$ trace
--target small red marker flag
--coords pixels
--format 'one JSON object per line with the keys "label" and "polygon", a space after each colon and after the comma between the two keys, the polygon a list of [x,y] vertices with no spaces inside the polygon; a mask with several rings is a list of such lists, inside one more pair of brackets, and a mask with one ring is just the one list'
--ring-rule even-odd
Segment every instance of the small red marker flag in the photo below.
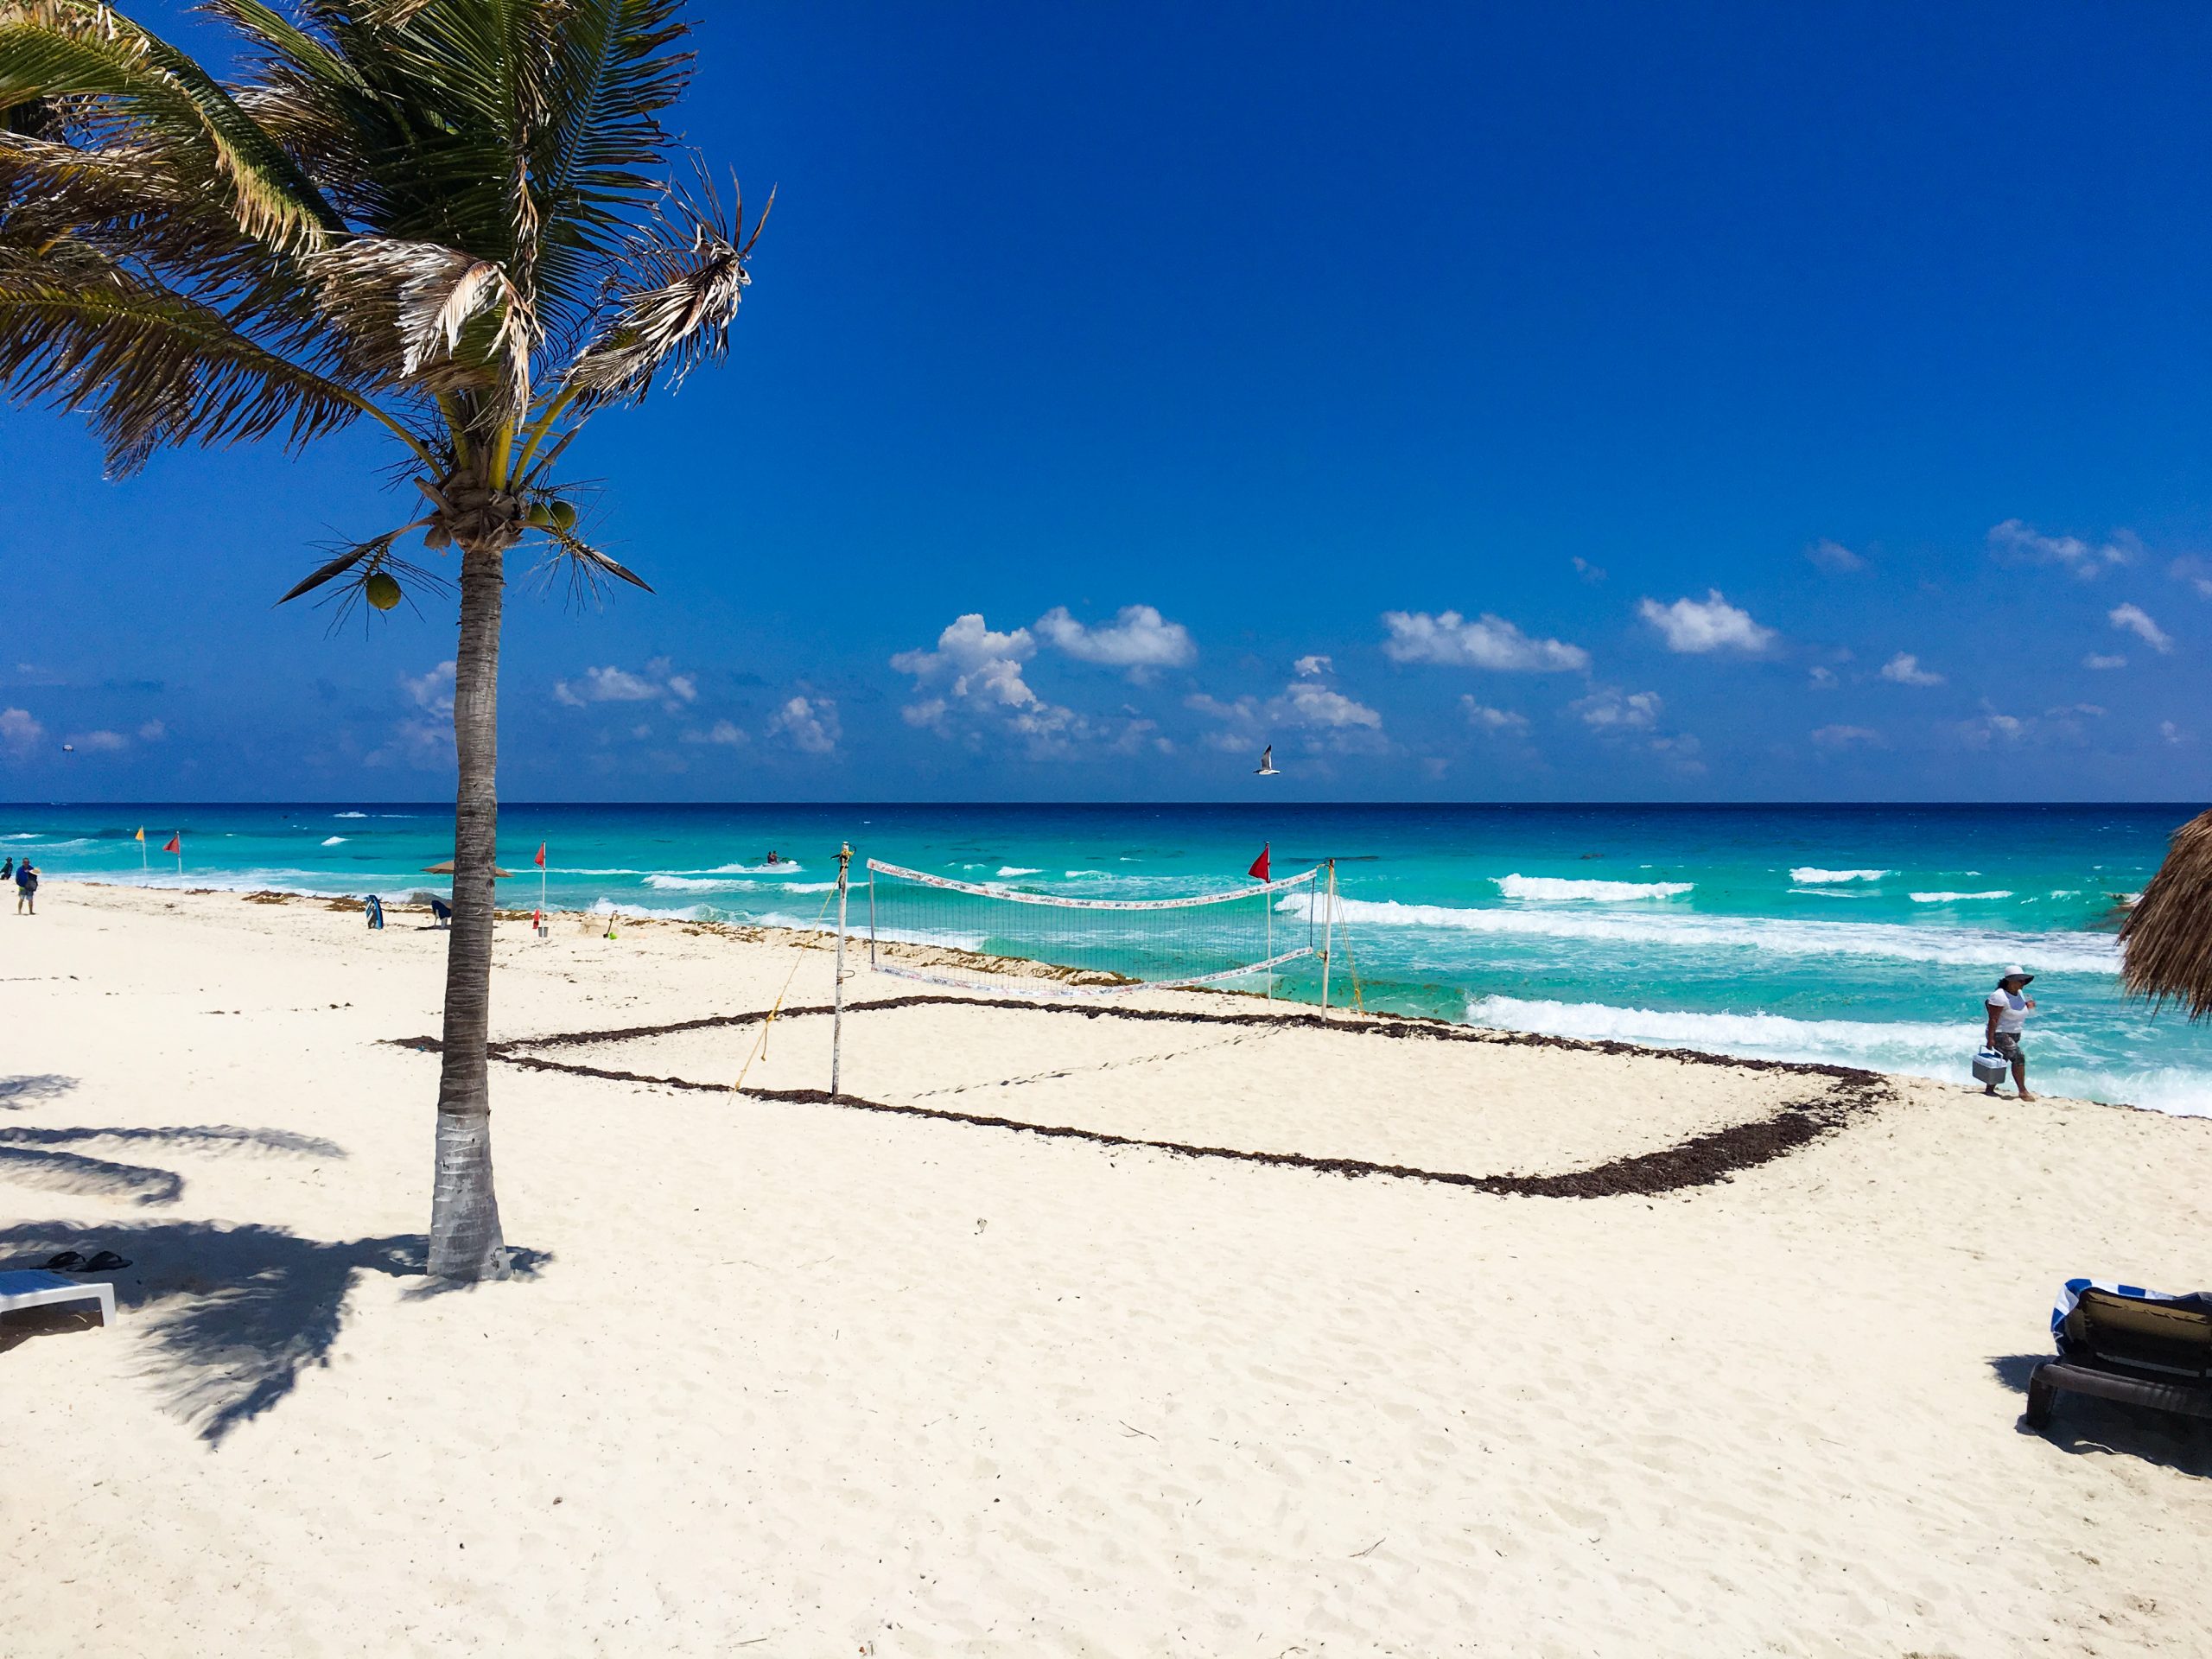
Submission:
{"label": "small red marker flag", "polygon": [[181,854],[181,831],[174,834],[168,842],[161,849],[166,854]]}
{"label": "small red marker flag", "polygon": [[1263,843],[1262,850],[1248,871],[1249,875],[1262,882],[1270,881],[1270,852],[1271,843]]}
{"label": "small red marker flag", "polygon": [[543,868],[546,867],[546,843],[542,843],[537,852],[534,861],[538,868]]}

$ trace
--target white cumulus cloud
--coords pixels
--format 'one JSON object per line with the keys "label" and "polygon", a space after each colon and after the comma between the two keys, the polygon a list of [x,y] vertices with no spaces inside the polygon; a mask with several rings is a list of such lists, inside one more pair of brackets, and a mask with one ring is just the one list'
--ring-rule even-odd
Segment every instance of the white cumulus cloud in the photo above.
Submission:
{"label": "white cumulus cloud", "polygon": [[1529,724],[1526,716],[1516,711],[1505,710],[1480,703],[1471,695],[1463,695],[1460,701],[1463,715],[1470,725],[1485,733],[1525,732]]}
{"label": "white cumulus cloud", "polygon": [[0,710],[0,747],[17,755],[27,754],[43,740],[46,733],[42,724],[26,709],[13,707]]}
{"label": "white cumulus cloud", "polygon": [[794,695],[781,706],[768,725],[769,733],[783,734],[794,747],[804,753],[823,756],[834,752],[842,733],[836,702],[832,699]]}
{"label": "white cumulus cloud", "polygon": [[942,630],[935,651],[909,650],[891,658],[891,666],[924,683],[949,678],[953,698],[979,697],[1015,708],[1033,706],[1039,700],[1022,677],[1021,664],[1035,653],[1035,639],[1023,627],[1002,633],[990,630],[981,613],[966,613]]}
{"label": "white cumulus cloud", "polygon": [[1745,609],[1728,604],[1719,589],[1709,589],[1707,600],[1700,601],[1683,597],[1665,607],[1648,596],[1640,601],[1637,613],[1662,633],[1669,649],[1676,653],[1703,654],[1726,649],[1755,653],[1765,651],[1777,637],[1774,629],[1758,624]]}
{"label": "white cumulus cloud", "polygon": [[1625,695],[1616,688],[1604,687],[1567,706],[1590,728],[1602,732],[1649,729],[1656,726],[1663,705],[1660,696],[1649,691]]}
{"label": "white cumulus cloud", "polygon": [[2107,671],[2121,669],[2126,665],[2127,658],[2124,654],[2110,654],[2092,652],[2084,656],[2082,660],[2083,667],[2094,671]]}
{"label": "white cumulus cloud", "polygon": [[750,741],[747,733],[729,720],[717,720],[708,729],[686,731],[683,735],[683,742],[735,747],[744,746]]}
{"label": "white cumulus cloud", "polygon": [[1580,671],[1587,669],[1591,658],[1584,648],[1555,639],[1531,638],[1513,623],[1487,612],[1471,622],[1456,611],[1438,613],[1389,612],[1382,616],[1389,637],[1383,645],[1384,654],[1397,663],[1428,663],[1508,671]]}
{"label": "white cumulus cloud", "polygon": [[454,708],[456,662],[449,660],[438,664],[420,677],[401,677],[401,683],[410,700],[419,708],[434,714],[450,715]]}
{"label": "white cumulus cloud", "polygon": [[1821,538],[1807,548],[1804,556],[1818,568],[1836,574],[1847,574],[1863,570],[1866,565],[1865,558],[1847,547],[1831,539]]}
{"label": "white cumulus cloud", "polygon": [[2114,628],[2133,633],[2161,654],[2171,653],[2175,643],[2143,609],[2131,601],[2117,606],[2108,612],[2108,620]]}
{"label": "white cumulus cloud", "polygon": [[1284,741],[1286,733],[1299,735],[1310,753],[1329,749],[1348,752],[1374,752],[1385,748],[1381,713],[1324,683],[1327,658],[1309,655],[1294,664],[1298,676],[1269,699],[1248,695],[1228,702],[1202,693],[1185,699],[1185,706],[1217,723],[1220,728],[1205,740],[1211,747],[1229,752],[1255,751],[1264,743]]}
{"label": "white cumulus cloud", "polygon": [[1992,527],[1986,540],[1992,553],[2005,562],[2058,566],[2084,579],[2094,578],[2107,569],[2132,563],[2140,550],[2134,536],[2122,530],[2094,546],[2079,537],[2048,535],[2015,518]]}
{"label": "white cumulus cloud", "polygon": [[1915,654],[1898,652],[1879,670],[1881,677],[1896,683],[1918,687],[1929,687],[1946,683],[1945,676],[1923,668]]}
{"label": "white cumulus cloud", "polygon": [[1185,625],[1166,620],[1155,607],[1140,604],[1121,607],[1113,623],[1089,626],[1077,620],[1065,606],[1052,608],[1033,624],[1036,633],[1058,650],[1076,659],[1127,670],[1133,679],[1140,680],[1154,669],[1187,665],[1196,658],[1197,650]]}
{"label": "white cumulus cloud", "polygon": [[648,663],[641,674],[613,665],[588,667],[577,680],[556,680],[552,695],[564,706],[582,709],[592,703],[659,702],[671,713],[695,701],[698,693],[693,677],[671,673],[669,659],[658,658]]}

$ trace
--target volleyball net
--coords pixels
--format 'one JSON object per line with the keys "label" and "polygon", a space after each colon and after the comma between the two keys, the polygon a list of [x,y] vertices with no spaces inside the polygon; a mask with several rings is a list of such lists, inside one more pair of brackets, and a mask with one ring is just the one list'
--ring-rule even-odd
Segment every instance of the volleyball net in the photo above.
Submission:
{"label": "volleyball net", "polygon": [[855,882],[853,900],[864,905],[872,967],[899,976],[960,986],[1028,989],[1009,976],[954,978],[944,969],[988,975],[990,963],[933,957],[920,965],[884,944],[925,946],[982,958],[1014,958],[1063,969],[1089,982],[1071,987],[1091,994],[1212,984],[1268,975],[1316,954],[1316,918],[1325,907],[1313,901],[1319,869],[1217,893],[1141,900],[1088,898],[957,880],[868,859],[865,892]]}

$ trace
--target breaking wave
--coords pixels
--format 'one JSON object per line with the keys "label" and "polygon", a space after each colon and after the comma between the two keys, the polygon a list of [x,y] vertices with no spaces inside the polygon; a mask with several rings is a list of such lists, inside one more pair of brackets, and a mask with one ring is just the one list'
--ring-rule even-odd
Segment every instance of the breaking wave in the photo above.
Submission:
{"label": "breaking wave", "polygon": [[1492,879],[1504,898],[1538,902],[1592,901],[1611,902],[1673,897],[1693,891],[1694,882],[1630,882],[1599,880],[1527,877],[1516,874]]}
{"label": "breaking wave", "polygon": [[1789,871],[1791,881],[1806,885],[1834,885],[1859,881],[1876,881],[1894,873],[1885,869],[1831,870],[1815,867],[1797,867]]}
{"label": "breaking wave", "polygon": [[1991,901],[2012,898],[2012,890],[1992,890],[1974,893],[1947,891],[1914,892],[1909,894],[1912,901],[1920,904],[1941,904],[1966,901]]}
{"label": "breaking wave", "polygon": [[[1338,898],[1336,914],[1341,920],[1375,926],[1460,930],[1499,936],[1580,939],[1701,949],[1737,949],[1796,957],[1862,957],[1974,967],[2023,959],[2044,969],[2113,973],[2120,963],[2117,942],[2103,936],[2057,932],[2031,933],[1966,928],[1654,912],[1599,912],[1454,907]],[[1327,904],[1306,893],[1291,893],[1278,906],[1280,912],[1322,918]]]}

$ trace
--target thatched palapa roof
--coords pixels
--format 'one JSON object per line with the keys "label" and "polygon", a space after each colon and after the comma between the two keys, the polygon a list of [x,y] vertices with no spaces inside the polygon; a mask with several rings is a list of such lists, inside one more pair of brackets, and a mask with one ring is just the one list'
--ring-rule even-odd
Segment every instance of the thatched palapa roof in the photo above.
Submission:
{"label": "thatched palapa roof", "polygon": [[2212,810],[2183,825],[2172,836],[2167,857],[2142,894],[2121,931],[2123,984],[2130,994],[2163,1003],[2170,999],[2186,1004],[2192,1020],[2212,1016]]}

